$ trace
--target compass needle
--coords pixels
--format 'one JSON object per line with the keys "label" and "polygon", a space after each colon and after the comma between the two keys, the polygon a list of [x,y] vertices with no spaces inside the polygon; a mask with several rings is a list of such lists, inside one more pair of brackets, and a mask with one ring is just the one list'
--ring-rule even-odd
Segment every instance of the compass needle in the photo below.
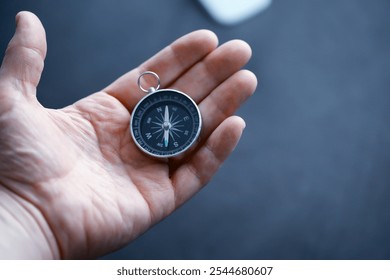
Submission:
{"label": "compass needle", "polygon": [[167,105],[165,106],[164,119],[163,127],[164,131],[164,141],[165,147],[168,147],[169,141],[169,136],[170,124],[171,126],[169,119],[169,109]]}
{"label": "compass needle", "polygon": [[164,143],[165,147],[168,147],[169,141],[169,130],[165,130],[164,133]]}
{"label": "compass needle", "polygon": [[164,122],[170,123],[168,122],[170,122],[169,115],[169,109],[167,105],[165,107],[164,118]]}

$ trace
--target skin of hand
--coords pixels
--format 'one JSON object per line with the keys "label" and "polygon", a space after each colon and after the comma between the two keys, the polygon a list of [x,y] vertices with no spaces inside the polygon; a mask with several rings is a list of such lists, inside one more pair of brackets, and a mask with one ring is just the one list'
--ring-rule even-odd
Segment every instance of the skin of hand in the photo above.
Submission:
{"label": "skin of hand", "polygon": [[[122,247],[168,215],[200,190],[211,178],[234,149],[242,134],[245,124],[241,118],[233,115],[236,110],[255,90],[257,83],[255,75],[247,70],[241,70],[251,57],[251,49],[244,41],[232,40],[218,47],[218,40],[215,34],[206,30],[195,31],[180,38],[135,69],[127,73],[102,90],[86,97],[67,107],[57,110],[44,108],[36,99],[36,90],[43,69],[46,52],[46,41],[44,28],[38,18],[30,12],[19,12],[16,17],[16,31],[6,50],[0,72],[0,259],[65,259],[94,258]],[[203,120],[201,135],[195,147],[181,156],[163,161],[152,158],[139,151],[131,137],[129,130],[129,122],[132,109],[143,96],[137,85],[138,75],[148,70],[160,74],[162,88],[172,88],[188,93],[199,106]]]}

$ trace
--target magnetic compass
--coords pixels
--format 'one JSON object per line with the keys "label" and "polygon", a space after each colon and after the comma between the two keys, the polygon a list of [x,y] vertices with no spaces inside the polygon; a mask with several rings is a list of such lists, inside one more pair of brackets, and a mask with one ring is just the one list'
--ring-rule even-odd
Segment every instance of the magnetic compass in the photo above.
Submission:
{"label": "magnetic compass", "polygon": [[[185,151],[194,144],[200,133],[202,122],[200,112],[195,102],[186,94],[177,90],[171,89],[159,89],[160,83],[158,75],[153,72],[147,71],[140,75],[138,79],[138,85],[141,90],[148,94],[140,100],[133,110],[130,123],[130,128],[131,134],[137,146],[144,152],[152,156],[159,157],[170,157],[175,156]],[[142,87],[141,82],[141,78],[146,75],[153,75],[157,81],[157,88],[151,87],[147,90]]]}

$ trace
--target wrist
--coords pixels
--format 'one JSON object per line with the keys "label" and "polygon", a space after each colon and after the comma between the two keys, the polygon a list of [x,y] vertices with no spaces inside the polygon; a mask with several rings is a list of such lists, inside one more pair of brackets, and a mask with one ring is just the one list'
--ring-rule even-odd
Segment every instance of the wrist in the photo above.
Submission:
{"label": "wrist", "polygon": [[0,259],[60,259],[60,252],[54,235],[43,215],[38,208],[18,195],[9,190],[0,183]]}

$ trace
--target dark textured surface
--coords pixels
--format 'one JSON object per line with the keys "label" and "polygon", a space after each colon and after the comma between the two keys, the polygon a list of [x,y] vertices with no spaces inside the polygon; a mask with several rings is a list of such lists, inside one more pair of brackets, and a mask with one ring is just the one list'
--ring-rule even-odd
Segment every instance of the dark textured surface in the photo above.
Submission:
{"label": "dark textured surface", "polygon": [[228,28],[215,24],[196,1],[171,0],[167,1],[48,1],[33,0],[29,1],[2,1],[0,5],[0,47],[3,51],[14,30],[14,16],[18,10],[31,10],[39,16],[46,27],[48,42],[48,53],[43,77],[39,89],[39,98],[45,106],[59,108],[103,87],[118,76],[134,67],[179,36],[196,29],[207,28],[217,33],[221,42],[236,38],[247,40],[253,48],[253,59],[247,67],[259,76],[260,85],[255,95],[237,112],[247,120],[247,128],[240,145],[208,186],[187,204],[127,247],[105,258],[147,259],[390,259],[390,18],[388,14],[390,2],[385,0],[369,1],[357,0],[335,1],[275,1],[267,11],[240,25]]}

